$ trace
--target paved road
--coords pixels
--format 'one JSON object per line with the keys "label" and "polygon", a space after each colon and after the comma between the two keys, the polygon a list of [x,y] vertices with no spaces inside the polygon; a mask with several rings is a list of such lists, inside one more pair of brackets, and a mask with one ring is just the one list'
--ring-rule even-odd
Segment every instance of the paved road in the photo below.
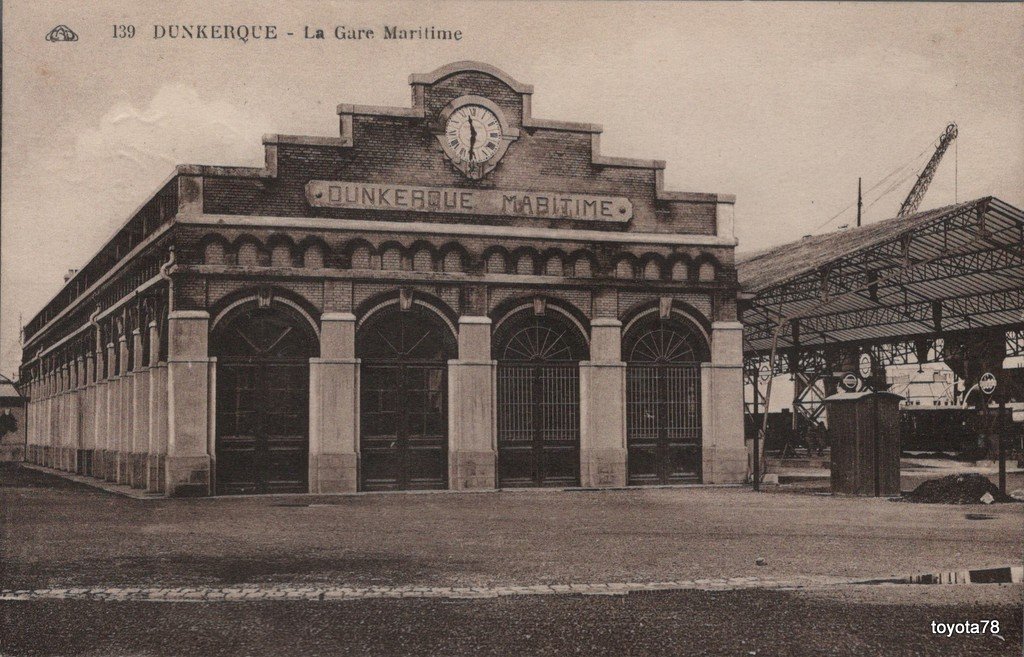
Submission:
{"label": "paved road", "polygon": [[[266,655],[422,655],[467,656],[506,655],[669,656],[700,655],[765,656],[828,655],[843,656],[1020,655],[1020,607],[1006,603],[910,605],[817,598],[795,593],[762,591],[710,592],[691,591],[614,597],[570,596],[501,598],[489,600],[371,600],[356,602],[129,603],[121,602],[2,602],[5,655],[173,656]],[[999,619],[1002,638],[990,635],[945,637],[932,634],[931,622],[969,618]]]}
{"label": "paved road", "polygon": [[[1024,505],[965,508],[716,488],[575,492],[391,495],[142,501],[117,497],[36,472],[0,469],[3,524],[0,588],[38,590],[0,603],[2,655],[170,656],[259,655],[1020,655],[1021,586],[848,586],[844,580],[1019,563],[1024,531]],[[932,622],[999,619],[1001,636],[934,636]],[[777,590],[798,581],[814,585],[800,590]],[[990,519],[970,521],[966,514],[981,511]]]}
{"label": "paved road", "polygon": [[[289,497],[148,501],[117,497],[36,472],[0,470],[0,499],[4,509],[3,564],[0,588],[43,588],[57,586],[172,586],[294,582],[353,585],[483,586],[657,581],[740,577],[783,578],[806,575],[833,577],[878,577],[1019,563],[1024,534],[1024,503],[975,508],[790,494],[756,494],[738,487],[581,492],[541,491],[470,494],[401,494],[352,497]],[[968,520],[967,513],[981,510],[992,519]]]}

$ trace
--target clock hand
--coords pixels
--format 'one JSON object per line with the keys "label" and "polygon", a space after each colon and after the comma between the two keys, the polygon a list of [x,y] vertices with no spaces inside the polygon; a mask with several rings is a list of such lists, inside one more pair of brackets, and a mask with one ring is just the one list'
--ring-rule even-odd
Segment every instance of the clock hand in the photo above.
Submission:
{"label": "clock hand", "polygon": [[471,117],[467,117],[470,129],[470,160],[474,160],[474,155],[476,136],[477,134]]}

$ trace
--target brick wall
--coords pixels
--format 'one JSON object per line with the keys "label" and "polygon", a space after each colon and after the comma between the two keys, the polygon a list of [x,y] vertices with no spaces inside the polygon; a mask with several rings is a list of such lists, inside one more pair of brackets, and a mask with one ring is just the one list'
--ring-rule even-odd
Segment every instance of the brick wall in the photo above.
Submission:
{"label": "brick wall", "polygon": [[[277,144],[277,177],[271,180],[230,177],[207,177],[204,182],[204,212],[218,214],[243,214],[345,218],[367,218],[365,212],[331,208],[309,208],[303,188],[311,179],[343,180],[430,186],[567,192],[630,197],[634,207],[634,219],[627,225],[598,222],[585,223],[589,230],[663,232],[714,235],[716,206],[713,202],[668,202],[655,199],[655,169],[594,165],[590,132],[524,127],[494,171],[480,180],[469,180],[448,161],[430,129],[442,108],[455,98],[468,94],[484,96],[498,105],[514,128],[522,127],[522,96],[501,82],[483,73],[463,72],[444,79],[424,91],[424,118],[358,114],[353,117],[353,147]],[[582,226],[569,220],[494,217],[375,211],[371,215],[379,220],[461,222],[567,228]]]}

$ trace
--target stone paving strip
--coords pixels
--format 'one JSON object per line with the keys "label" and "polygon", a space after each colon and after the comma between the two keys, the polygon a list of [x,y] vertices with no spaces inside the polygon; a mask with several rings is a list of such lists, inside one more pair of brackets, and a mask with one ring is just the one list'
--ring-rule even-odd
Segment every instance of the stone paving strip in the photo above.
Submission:
{"label": "stone paving strip", "polygon": [[226,587],[84,587],[23,590],[0,590],[0,601],[26,601],[52,599],[123,601],[252,601],[265,600],[334,601],[372,599],[401,599],[424,598],[468,599],[544,595],[597,595],[612,596],[661,591],[697,590],[706,591],[724,591],[744,589],[769,589],[784,590],[831,587],[857,583],[863,580],[832,577],[800,577],[788,579],[767,579],[751,577],[710,579],[580,584],[550,584],[477,587],[376,586],[364,587],[340,586],[301,586],[285,584],[249,584]]}

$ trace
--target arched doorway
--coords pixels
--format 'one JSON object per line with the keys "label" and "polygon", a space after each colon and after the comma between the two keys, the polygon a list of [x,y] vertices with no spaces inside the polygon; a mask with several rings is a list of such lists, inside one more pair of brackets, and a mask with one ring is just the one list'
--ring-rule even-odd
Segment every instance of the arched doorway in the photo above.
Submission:
{"label": "arched doorway", "polygon": [[457,347],[452,332],[441,318],[431,310],[419,305],[402,310],[396,302],[372,314],[359,328],[356,338],[356,355],[361,359],[360,378],[360,490],[443,489],[447,487],[448,419],[447,382],[447,361],[457,357]]}
{"label": "arched doorway", "polygon": [[216,412],[216,493],[221,494],[308,492],[308,453],[309,359],[319,353],[317,337],[308,321],[291,308],[275,303],[265,307],[248,304],[232,312],[216,324],[211,341],[211,353],[217,357]]}
{"label": "arched doorway", "polygon": [[629,326],[623,340],[623,354],[626,362],[628,483],[632,485],[668,484],[700,481],[702,474],[701,363],[708,360],[706,340],[690,322],[677,317],[663,319],[652,313]]}
{"label": "arched doorway", "polygon": [[579,411],[579,362],[589,357],[585,338],[569,319],[550,308],[541,316],[529,307],[508,317],[496,328],[493,343],[494,356],[497,361],[498,477],[499,487],[573,486],[579,483],[580,416]]}

